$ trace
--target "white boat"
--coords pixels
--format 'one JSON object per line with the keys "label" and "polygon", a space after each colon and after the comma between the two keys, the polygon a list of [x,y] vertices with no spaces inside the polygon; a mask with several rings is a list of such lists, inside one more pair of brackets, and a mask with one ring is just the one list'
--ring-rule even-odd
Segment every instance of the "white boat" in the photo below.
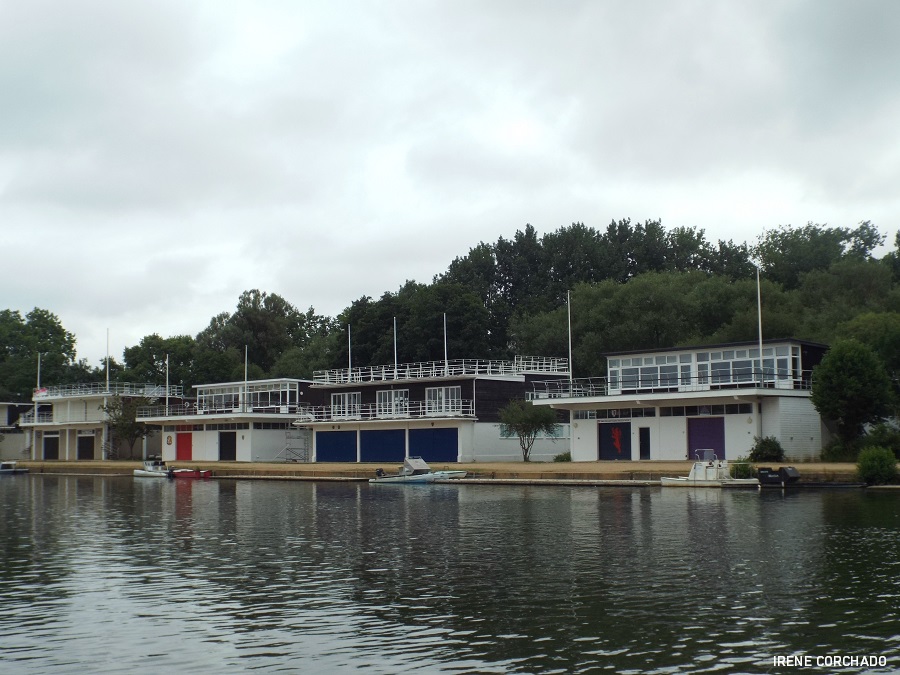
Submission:
{"label": "white boat", "polygon": [[371,483],[404,483],[417,484],[432,483],[436,480],[436,475],[421,457],[410,457],[404,460],[404,464],[400,469],[398,473],[394,475],[385,474],[381,468],[376,470],[376,477],[368,481]]}
{"label": "white boat", "polygon": [[730,474],[730,468],[727,460],[710,459],[695,461],[687,477],[661,477],[660,484],[665,487],[759,487],[759,480],[755,478],[733,478]]}
{"label": "white boat", "polygon": [[437,480],[441,480],[458,479],[464,478],[468,475],[466,470],[438,470],[433,472]]}
{"label": "white boat", "polygon": [[17,468],[17,461],[2,461],[0,464],[0,475],[4,475],[19,474],[28,473],[29,470],[26,468]]}
{"label": "white boat", "polygon": [[143,477],[168,478],[172,477],[172,471],[159,459],[144,460],[142,469],[134,469],[133,473],[135,477]]}

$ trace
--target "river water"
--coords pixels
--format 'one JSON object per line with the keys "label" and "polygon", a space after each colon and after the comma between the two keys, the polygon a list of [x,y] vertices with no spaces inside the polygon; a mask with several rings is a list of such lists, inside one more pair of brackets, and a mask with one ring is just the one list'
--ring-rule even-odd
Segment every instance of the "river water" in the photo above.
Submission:
{"label": "river water", "polygon": [[0,673],[314,672],[331,673],[558,673],[787,672],[773,659],[795,655],[884,657],[885,666],[843,668],[847,673],[900,671],[900,494],[857,490],[731,491],[692,489],[453,485],[411,486],[249,480],[175,481],[148,479],[31,475],[0,478]]}

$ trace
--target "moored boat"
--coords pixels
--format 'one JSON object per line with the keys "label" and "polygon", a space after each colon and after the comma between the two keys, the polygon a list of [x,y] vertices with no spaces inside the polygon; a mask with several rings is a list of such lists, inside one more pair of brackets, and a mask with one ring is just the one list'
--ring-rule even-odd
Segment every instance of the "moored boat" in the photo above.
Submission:
{"label": "moored boat", "polygon": [[665,487],[711,487],[715,488],[734,487],[759,487],[759,480],[755,478],[732,478],[730,468],[727,460],[710,459],[694,462],[688,477],[661,477],[660,484]]}
{"label": "moored boat", "polygon": [[8,475],[28,473],[29,469],[17,467],[17,461],[2,461],[0,464],[0,475]]}
{"label": "moored boat", "polygon": [[151,459],[143,461],[143,468],[139,469],[134,469],[133,473],[135,477],[169,478],[173,477],[170,469],[159,459]]}
{"label": "moored boat", "polygon": [[177,479],[207,479],[211,477],[211,470],[207,470],[183,468],[175,468],[171,470],[172,476]]}
{"label": "moored boat", "polygon": [[468,472],[464,470],[438,470],[433,472],[435,476],[436,480],[444,480],[465,478],[468,474]]}
{"label": "moored boat", "polygon": [[376,477],[369,480],[370,483],[401,484],[399,483],[419,484],[432,483],[436,480],[436,475],[421,457],[410,457],[404,460],[404,464],[400,469],[398,473],[394,475],[388,475],[380,468],[376,470]]}

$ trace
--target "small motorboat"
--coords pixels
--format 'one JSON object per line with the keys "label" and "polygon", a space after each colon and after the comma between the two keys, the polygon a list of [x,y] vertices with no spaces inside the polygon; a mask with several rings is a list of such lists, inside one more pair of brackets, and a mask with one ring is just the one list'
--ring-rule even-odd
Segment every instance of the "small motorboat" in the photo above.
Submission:
{"label": "small motorboat", "polygon": [[435,476],[436,480],[441,480],[460,479],[465,478],[468,474],[468,472],[464,470],[438,470],[433,472]]}
{"label": "small motorboat", "polygon": [[172,477],[179,479],[207,479],[211,477],[211,470],[207,470],[184,468],[176,468],[171,469]]}
{"label": "small motorboat", "polygon": [[758,487],[760,483],[757,478],[732,478],[730,468],[727,460],[709,459],[694,462],[688,477],[661,477],[660,484],[665,487],[712,487],[716,488],[733,487]]}
{"label": "small motorboat", "polygon": [[400,484],[404,483],[417,484],[433,483],[436,479],[436,475],[421,457],[410,457],[404,460],[404,464],[397,474],[391,475],[387,474],[380,468],[376,470],[376,477],[369,480],[370,483]]}
{"label": "small motorboat", "polygon": [[799,471],[794,467],[788,466],[774,470],[770,467],[758,467],[758,474],[760,487],[787,487],[795,485],[798,483],[800,476]]}
{"label": "small motorboat", "polygon": [[19,468],[16,461],[2,461],[0,464],[0,475],[24,474],[30,471],[26,468]]}
{"label": "small motorboat", "polygon": [[157,458],[144,460],[142,469],[134,469],[133,473],[135,477],[173,478],[172,472],[161,459]]}

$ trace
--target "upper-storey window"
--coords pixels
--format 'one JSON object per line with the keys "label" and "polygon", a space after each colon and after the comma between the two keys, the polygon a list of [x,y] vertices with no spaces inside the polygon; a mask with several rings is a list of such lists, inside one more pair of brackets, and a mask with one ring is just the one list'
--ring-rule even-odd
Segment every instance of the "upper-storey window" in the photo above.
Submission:
{"label": "upper-storey window", "polygon": [[404,389],[400,390],[387,390],[377,391],[376,398],[377,416],[390,416],[407,415],[409,406],[409,390]]}
{"label": "upper-storey window", "polygon": [[461,394],[461,386],[449,386],[445,387],[435,387],[426,389],[426,413],[438,413],[445,412],[460,413],[462,409]]}
{"label": "upper-storey window", "polygon": [[331,411],[333,417],[357,417],[360,413],[360,404],[361,396],[360,392],[348,392],[344,393],[335,393],[331,394]]}

